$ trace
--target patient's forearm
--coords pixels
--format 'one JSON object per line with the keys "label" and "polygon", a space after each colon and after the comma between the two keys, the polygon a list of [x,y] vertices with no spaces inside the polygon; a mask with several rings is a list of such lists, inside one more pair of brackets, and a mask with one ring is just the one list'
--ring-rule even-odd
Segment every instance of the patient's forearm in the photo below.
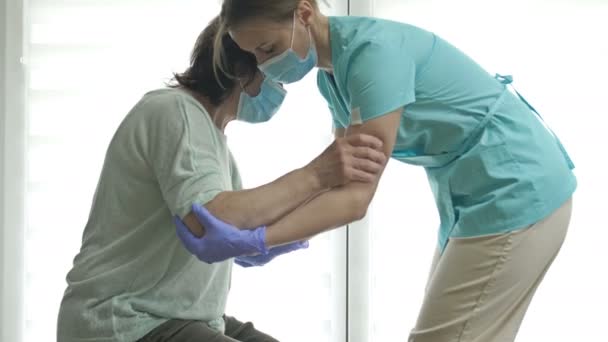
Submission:
{"label": "patient's forearm", "polygon": [[322,232],[340,227],[364,217],[374,192],[370,192],[370,185],[375,188],[375,184],[352,183],[339,188],[335,188],[320,195],[301,207],[293,211],[275,223],[267,227],[266,236],[266,245],[270,247],[301,240],[308,239]]}
{"label": "patient's forearm", "polygon": [[215,216],[224,221],[240,228],[251,228],[273,223],[323,190],[315,174],[306,168],[302,168],[291,172],[270,183],[251,189],[239,191],[222,192],[204,206]]}

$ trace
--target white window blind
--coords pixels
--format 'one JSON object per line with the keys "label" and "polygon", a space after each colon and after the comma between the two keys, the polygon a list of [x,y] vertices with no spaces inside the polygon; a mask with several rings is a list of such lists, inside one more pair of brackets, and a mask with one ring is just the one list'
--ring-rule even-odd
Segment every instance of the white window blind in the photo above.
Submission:
{"label": "white window blind", "polygon": [[[128,111],[145,92],[163,86],[173,71],[183,71],[196,38],[212,17],[219,13],[219,1],[119,0],[102,1],[66,0],[58,1],[32,0],[25,3],[25,40],[27,137],[26,162],[25,286],[24,293],[25,327],[24,342],[54,339],[59,304],[66,285],[65,277],[78,250],[107,146],[116,128]],[[245,270],[236,267],[227,314],[246,320],[253,320],[258,327],[283,340],[296,341],[343,341],[344,321],[344,233],[337,232],[314,239],[309,249],[277,260],[267,267]],[[288,99],[277,118],[267,125],[232,124],[228,129],[229,143],[240,167],[245,186],[256,186],[304,164],[321,152],[331,139],[331,122],[322,99],[314,91],[314,75],[303,84],[290,87]]]}

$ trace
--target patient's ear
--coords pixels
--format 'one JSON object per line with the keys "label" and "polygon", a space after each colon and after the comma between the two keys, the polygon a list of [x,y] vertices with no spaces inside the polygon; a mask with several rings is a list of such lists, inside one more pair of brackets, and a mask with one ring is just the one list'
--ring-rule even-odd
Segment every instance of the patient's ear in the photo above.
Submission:
{"label": "patient's ear", "polygon": [[254,75],[247,80],[247,82],[243,83],[244,88],[248,95],[252,96],[253,97],[258,96],[261,90],[261,85],[264,79],[264,77],[262,73],[258,71]]}

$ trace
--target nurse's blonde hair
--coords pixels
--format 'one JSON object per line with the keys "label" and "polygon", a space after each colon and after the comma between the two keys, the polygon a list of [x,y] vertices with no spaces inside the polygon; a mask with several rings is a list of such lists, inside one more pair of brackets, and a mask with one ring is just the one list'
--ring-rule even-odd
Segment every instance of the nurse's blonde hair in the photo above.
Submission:
{"label": "nurse's blonde hair", "polygon": [[301,2],[306,1],[311,4],[314,8],[318,8],[317,0],[224,0],[220,14],[220,26],[214,44],[214,54],[213,59],[216,76],[223,74],[229,74],[226,69],[226,62],[222,37],[229,30],[239,25],[248,20],[256,18],[261,18],[278,22],[290,21],[293,17],[293,13]]}

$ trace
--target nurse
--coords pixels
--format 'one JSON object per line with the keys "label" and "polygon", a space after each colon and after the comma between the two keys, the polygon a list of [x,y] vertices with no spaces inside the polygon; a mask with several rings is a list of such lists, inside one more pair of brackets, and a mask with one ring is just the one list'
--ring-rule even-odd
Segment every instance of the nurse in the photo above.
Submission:
{"label": "nurse", "polygon": [[[491,75],[465,54],[437,35],[412,25],[367,17],[327,17],[320,12],[315,0],[224,0],[221,14],[222,26],[219,32],[228,32],[241,48],[255,55],[260,69],[271,79],[284,83],[296,83],[316,67],[319,92],[327,101],[336,137],[359,133],[369,134],[381,139],[386,156],[425,168],[440,216],[436,255],[432,264],[425,295],[418,319],[410,334],[409,341],[469,341],[500,342],[513,341],[532,297],[563,243],[569,223],[576,179],[572,171],[574,166],[558,139],[529,104],[510,88],[511,76]],[[179,235],[190,251],[206,262],[215,262],[243,254],[266,253],[270,247],[304,239],[363,218],[376,190],[380,174],[374,183],[353,183],[325,192],[272,224],[249,230],[240,230],[215,218],[203,207],[195,206],[194,210],[208,234],[201,238],[194,237],[179,220],[175,220]],[[221,49],[215,49],[216,66],[222,67]],[[407,215],[402,225],[407,229]]]}

